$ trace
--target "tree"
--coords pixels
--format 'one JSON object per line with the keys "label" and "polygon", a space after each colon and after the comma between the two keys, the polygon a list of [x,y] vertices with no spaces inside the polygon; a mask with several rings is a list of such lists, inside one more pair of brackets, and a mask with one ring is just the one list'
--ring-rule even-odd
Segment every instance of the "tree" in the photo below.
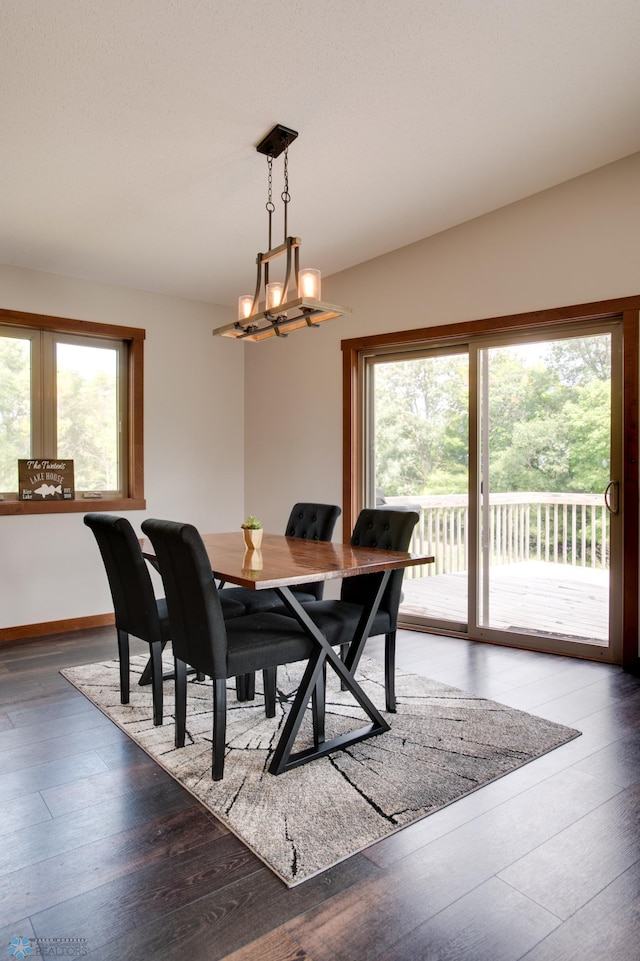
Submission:
{"label": "tree", "polygon": [[570,445],[564,418],[561,413],[518,422],[514,425],[509,446],[491,456],[491,490],[496,491],[568,491],[571,478]]}
{"label": "tree", "polygon": [[31,444],[30,431],[30,377],[31,373],[29,340],[11,337],[0,337],[0,491],[15,491],[18,485],[18,473],[17,460],[29,457]]}
{"label": "tree", "polygon": [[611,338],[606,335],[594,335],[586,337],[570,338],[551,342],[547,347],[545,362],[548,369],[554,371],[561,382],[572,387],[586,384],[596,380],[607,383],[610,379],[611,365]]}
{"label": "tree", "polygon": [[566,423],[566,432],[571,452],[571,481],[567,489],[578,492],[598,493],[604,490],[610,479],[610,421],[611,393],[610,384],[599,379],[579,387],[576,392],[576,399],[566,404],[564,411]]}
{"label": "tree", "polygon": [[389,495],[414,495],[435,490],[432,482],[435,478],[450,491],[452,485],[466,491],[468,436],[467,392],[467,360],[465,356],[437,356],[375,365],[375,456],[376,486]]}
{"label": "tree", "polygon": [[[488,377],[490,482],[492,491],[591,491],[603,490],[608,479],[610,415],[610,338],[604,334],[539,344],[488,348],[480,366]],[[466,355],[430,355],[421,358],[380,363],[374,367],[375,415],[375,485],[387,494],[459,493],[468,490],[468,360]]]}
{"label": "tree", "polygon": [[86,377],[76,370],[65,370],[58,373],[58,456],[74,458],[75,485],[82,490],[111,490],[116,486],[118,449],[114,412],[117,408],[116,389],[114,379],[99,371]]}

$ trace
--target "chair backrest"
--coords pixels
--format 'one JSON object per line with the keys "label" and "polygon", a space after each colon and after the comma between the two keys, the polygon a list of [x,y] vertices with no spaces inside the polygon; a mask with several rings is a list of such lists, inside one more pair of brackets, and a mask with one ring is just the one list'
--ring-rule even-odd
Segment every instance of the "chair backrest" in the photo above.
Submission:
{"label": "chair backrest", "polygon": [[179,659],[194,666],[215,678],[226,678],[227,636],[218,591],[212,573],[211,564],[199,533],[193,525],[165,520],[147,519],[142,524],[142,530],[152,541],[164,585],[174,654]]}
{"label": "chair backrest", "polygon": [[299,537],[323,541],[331,540],[334,528],[341,511],[339,506],[307,502],[295,503],[292,509],[285,530],[285,536]]}
{"label": "chair backrest", "polygon": [[[339,506],[308,502],[301,502],[295,504],[292,509],[285,530],[285,536],[295,537],[325,541],[331,541],[336,522],[342,510]],[[324,582],[314,582],[297,586],[294,590],[314,595],[318,601],[323,596]]]}
{"label": "chair backrest", "polygon": [[92,531],[96,539],[106,571],[113,601],[116,627],[127,633],[144,640],[153,641],[160,639],[161,631],[158,607],[150,575],[134,530],[127,518],[103,513],[89,513],[84,516],[84,522]]}
{"label": "chair backrest", "polygon": [[[390,550],[407,551],[409,546],[414,528],[419,519],[419,515],[415,511],[380,509],[362,509],[352,532],[351,544],[355,546],[376,547]],[[370,574],[343,579],[341,591],[341,600],[364,605],[378,588],[382,575]],[[400,602],[404,569],[393,570],[378,610],[389,614],[391,621],[391,631],[396,629],[398,609]]]}

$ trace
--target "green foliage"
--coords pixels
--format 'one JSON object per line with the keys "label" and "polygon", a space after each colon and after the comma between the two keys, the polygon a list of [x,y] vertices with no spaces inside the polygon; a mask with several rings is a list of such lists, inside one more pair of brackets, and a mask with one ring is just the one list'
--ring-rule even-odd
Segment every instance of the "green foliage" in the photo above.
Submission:
{"label": "green foliage", "polygon": [[[117,381],[115,370],[109,373],[80,362],[75,368],[58,364],[56,375],[57,402],[56,415],[57,449],[41,452],[40,456],[74,459],[75,485],[78,490],[114,490],[118,484],[118,414]],[[0,339],[0,491],[16,491],[18,486],[17,460],[34,456],[31,434],[31,358],[29,340],[2,335]]]}
{"label": "green foliage", "polygon": [[246,529],[256,530],[262,528],[262,522],[258,518],[253,515],[249,515],[245,522],[241,524],[241,528]]}
{"label": "green foliage", "polygon": [[95,372],[91,377],[87,377],[74,370],[58,372],[58,457],[74,458],[75,484],[79,490],[111,490],[117,486],[118,437],[115,429],[117,404],[115,380],[102,372]]}
{"label": "green foliage", "polygon": [[578,338],[556,341],[549,346],[546,360],[549,370],[554,372],[561,382],[570,386],[585,385],[597,380],[606,383],[610,380],[611,346],[610,337],[597,337]]}
{"label": "green foliage", "polygon": [[376,485],[389,495],[407,495],[425,493],[428,479],[437,475],[449,491],[448,477],[459,487],[461,477],[466,477],[468,436],[467,391],[467,362],[464,356],[439,356],[435,358],[404,361],[378,365],[375,370],[376,408],[375,442],[376,456]]}
{"label": "green foliage", "polygon": [[[590,336],[520,347],[488,349],[483,373],[488,376],[490,477],[492,491],[601,492],[609,479],[610,388],[610,337]],[[435,354],[421,358],[376,364],[374,375],[375,409],[374,442],[376,487],[386,495],[406,495],[467,492],[468,430],[468,361],[465,355],[443,356]]]}
{"label": "green foliage", "polygon": [[18,487],[18,473],[17,460],[30,457],[31,436],[30,431],[30,350],[28,341],[10,337],[0,337],[0,491],[15,491]]}
{"label": "green foliage", "polygon": [[491,453],[491,487],[497,491],[568,491],[571,478],[570,455],[564,418],[559,414],[517,422],[512,429],[509,447]]}
{"label": "green foliage", "polygon": [[571,486],[566,489],[577,492],[596,492],[604,490],[610,478],[610,449],[609,426],[611,399],[610,383],[599,379],[576,388],[576,399],[569,402],[565,407],[566,431],[570,444],[572,477]]}

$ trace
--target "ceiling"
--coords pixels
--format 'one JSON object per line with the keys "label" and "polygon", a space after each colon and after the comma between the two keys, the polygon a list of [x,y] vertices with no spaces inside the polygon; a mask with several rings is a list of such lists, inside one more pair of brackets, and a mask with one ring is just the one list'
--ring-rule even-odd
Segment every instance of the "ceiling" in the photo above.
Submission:
{"label": "ceiling", "polygon": [[[324,276],[443,230],[640,150],[640,3],[636,0],[287,0],[239,0],[229,4],[209,0],[0,0],[0,262],[229,305],[254,286],[255,254],[267,248],[267,161],[254,147],[276,122],[300,132],[289,151],[290,187],[289,233],[302,237],[301,263],[322,268]],[[281,240],[282,158],[274,162],[275,240]]]}

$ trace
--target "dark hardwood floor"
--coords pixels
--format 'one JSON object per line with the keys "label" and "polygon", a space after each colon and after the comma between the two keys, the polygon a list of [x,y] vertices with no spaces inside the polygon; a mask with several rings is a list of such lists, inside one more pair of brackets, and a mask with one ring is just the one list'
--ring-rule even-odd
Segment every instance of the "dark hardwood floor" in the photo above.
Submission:
{"label": "dark hardwood floor", "polygon": [[[372,847],[314,879],[289,891],[263,864],[57,673],[62,667],[116,656],[114,630],[108,628],[2,646],[0,661],[0,956],[13,937],[85,939],[74,943],[76,954],[98,959],[231,959],[238,961],[634,961],[640,953],[640,680],[611,666],[402,631],[398,639],[398,665],[582,730],[579,738]],[[369,641],[368,654],[382,656],[382,643]],[[60,942],[50,942],[52,956],[61,951]]]}

